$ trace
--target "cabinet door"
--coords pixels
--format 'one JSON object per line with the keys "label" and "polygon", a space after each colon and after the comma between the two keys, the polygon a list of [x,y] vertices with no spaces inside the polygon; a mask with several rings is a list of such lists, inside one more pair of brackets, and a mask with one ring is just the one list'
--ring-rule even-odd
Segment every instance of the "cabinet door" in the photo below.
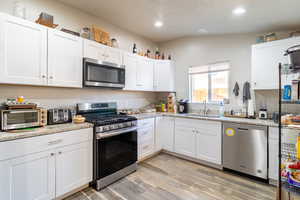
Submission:
{"label": "cabinet door", "polygon": [[137,76],[138,60],[137,56],[136,56],[132,54],[127,53],[125,54],[124,55],[124,59],[123,57],[125,68],[125,86],[124,90],[137,90]]}
{"label": "cabinet door", "polygon": [[81,143],[68,146],[57,150],[56,163],[56,196],[58,197],[84,185],[89,183],[92,179],[92,168],[93,170],[92,161],[92,154],[93,156],[92,147],[92,141],[89,142]]}
{"label": "cabinet door", "polygon": [[159,124],[156,126],[158,126],[157,129],[159,132],[159,133],[161,144],[162,149],[172,152],[174,152],[174,118],[170,117],[162,117]]}
{"label": "cabinet door", "polygon": [[190,127],[176,126],[175,124],[175,140],[174,138],[175,143],[174,147],[176,153],[184,155],[191,157],[196,157],[196,134],[194,129]]}
{"label": "cabinet door", "polygon": [[0,183],[0,199],[7,200],[47,200],[55,198],[55,155],[48,151],[40,153],[32,154],[13,159],[0,162],[0,172],[1,176]]}
{"label": "cabinet door", "polygon": [[94,41],[89,40],[85,39],[84,40],[84,50],[83,48],[84,56],[85,58],[89,58],[97,60],[104,61],[105,59],[105,54],[106,48],[105,46]]}
{"label": "cabinet door", "polygon": [[105,54],[105,58],[104,60],[111,63],[118,64],[119,66],[123,64],[122,53],[119,49],[108,47],[106,47]]}
{"label": "cabinet door", "polygon": [[222,134],[221,123],[219,122],[212,122],[206,121],[201,123],[201,128],[196,129],[196,152],[197,158],[206,161],[216,164],[221,164],[222,162]]}
{"label": "cabinet door", "polygon": [[47,29],[44,27],[28,21],[3,14],[0,14],[0,83],[35,85],[47,85]]}
{"label": "cabinet door", "polygon": [[[284,55],[285,51],[290,47],[296,45],[300,43],[300,37],[295,37],[297,38],[292,38],[281,40],[260,44],[254,45],[252,48],[252,73],[251,77],[252,77],[253,88],[258,90],[269,89],[278,89],[278,67],[279,63],[288,64],[288,57]],[[283,81],[286,79],[284,77]]]}
{"label": "cabinet door", "polygon": [[154,71],[154,62],[153,60],[141,57],[141,58],[138,59],[137,74],[137,87],[139,90],[146,91],[153,91],[153,87],[154,81],[153,83]]}
{"label": "cabinet door", "polygon": [[154,147],[155,141],[154,130],[154,126],[149,126],[151,127],[143,127],[138,129],[138,155],[139,159],[142,159],[151,154],[154,153],[155,148]]}
{"label": "cabinet door", "polygon": [[269,178],[274,180],[278,180],[278,160],[279,156],[278,155],[279,151],[278,147],[279,143],[279,133],[278,128],[276,128],[270,127],[269,130]]}
{"label": "cabinet door", "polygon": [[154,74],[154,87],[155,91],[171,91],[169,92],[175,91],[175,69],[172,61],[155,61]]}
{"label": "cabinet door", "polygon": [[59,31],[55,30],[49,30],[48,35],[48,85],[60,87],[73,87],[82,88],[82,68],[83,56],[82,49],[83,43],[81,38],[76,36]]}

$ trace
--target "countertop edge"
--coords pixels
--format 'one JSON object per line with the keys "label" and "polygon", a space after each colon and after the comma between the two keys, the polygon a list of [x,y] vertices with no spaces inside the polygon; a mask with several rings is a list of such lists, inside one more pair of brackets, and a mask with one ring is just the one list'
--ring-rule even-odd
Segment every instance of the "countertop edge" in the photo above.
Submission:
{"label": "countertop edge", "polygon": [[[263,126],[274,127],[278,127],[278,124],[277,124],[271,120],[250,119],[239,118],[235,118],[219,117],[221,118],[205,117],[189,116],[185,114],[164,113],[163,113],[144,113],[140,114],[132,115],[134,116],[138,118],[136,119],[143,120],[141,119],[153,118],[161,116],[165,116],[170,117],[180,118],[195,119],[202,120],[215,121],[233,123],[241,123],[245,124]],[[294,129],[296,128],[288,127],[283,127],[286,128],[290,128]]]}
{"label": "countertop edge", "polygon": [[35,137],[48,135],[61,133],[64,132],[73,131],[82,129],[93,128],[93,124],[89,123],[78,124],[70,123],[66,123],[68,124],[50,125],[45,127],[37,128],[36,130],[29,132],[19,132],[15,133],[9,132],[0,132],[0,143],[2,142],[6,142],[16,140],[30,138]]}

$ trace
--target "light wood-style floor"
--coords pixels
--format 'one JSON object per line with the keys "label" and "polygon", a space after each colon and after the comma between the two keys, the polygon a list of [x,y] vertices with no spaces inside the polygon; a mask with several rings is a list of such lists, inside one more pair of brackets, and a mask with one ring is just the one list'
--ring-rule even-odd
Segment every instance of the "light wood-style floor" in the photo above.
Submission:
{"label": "light wood-style floor", "polygon": [[165,154],[159,154],[159,155],[143,162],[139,164],[138,171],[111,185],[102,191],[98,192],[91,188],[88,188],[69,197],[65,200],[274,200],[276,195],[276,188],[262,183],[257,182],[221,171],[210,168],[184,160]]}

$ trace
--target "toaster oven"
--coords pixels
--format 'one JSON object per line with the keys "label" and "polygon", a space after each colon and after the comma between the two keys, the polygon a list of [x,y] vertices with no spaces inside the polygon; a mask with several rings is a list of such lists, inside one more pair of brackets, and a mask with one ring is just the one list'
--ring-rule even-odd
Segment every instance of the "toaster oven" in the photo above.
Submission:
{"label": "toaster oven", "polygon": [[43,126],[47,125],[47,110],[38,108],[36,109],[21,109],[5,110],[1,110],[0,112],[1,126],[1,130],[4,131],[16,129],[26,128]]}

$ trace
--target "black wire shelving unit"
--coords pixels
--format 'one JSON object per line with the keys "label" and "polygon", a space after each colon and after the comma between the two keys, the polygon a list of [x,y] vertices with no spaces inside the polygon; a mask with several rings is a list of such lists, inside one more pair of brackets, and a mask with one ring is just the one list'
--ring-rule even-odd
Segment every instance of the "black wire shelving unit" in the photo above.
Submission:
{"label": "black wire shelving unit", "polygon": [[[295,101],[283,100],[282,91],[282,77],[294,73],[298,73],[299,71],[295,72],[291,70],[290,69],[288,73],[285,68],[284,73],[283,71],[283,67],[282,63],[279,63],[279,86],[278,91],[279,95],[278,100],[279,98],[279,106],[278,110],[279,114],[279,126],[279,144],[278,153],[279,157],[278,170],[278,182],[277,199],[280,200],[289,200],[300,199],[300,187],[297,187],[289,184],[286,178],[282,176],[283,165],[283,161],[286,162],[287,157],[288,156],[283,153],[283,146],[284,144],[282,138],[287,136],[284,135],[289,133],[283,133],[282,128],[287,128],[287,126],[282,124],[281,117],[283,112],[282,111],[282,106],[285,105],[300,105],[300,101]],[[295,161],[297,161],[296,155],[295,157]],[[299,131],[298,135],[300,133],[300,129],[299,127]],[[288,157],[290,156],[289,154]],[[295,147],[296,148],[296,144]],[[295,150],[296,153],[296,149]]]}

